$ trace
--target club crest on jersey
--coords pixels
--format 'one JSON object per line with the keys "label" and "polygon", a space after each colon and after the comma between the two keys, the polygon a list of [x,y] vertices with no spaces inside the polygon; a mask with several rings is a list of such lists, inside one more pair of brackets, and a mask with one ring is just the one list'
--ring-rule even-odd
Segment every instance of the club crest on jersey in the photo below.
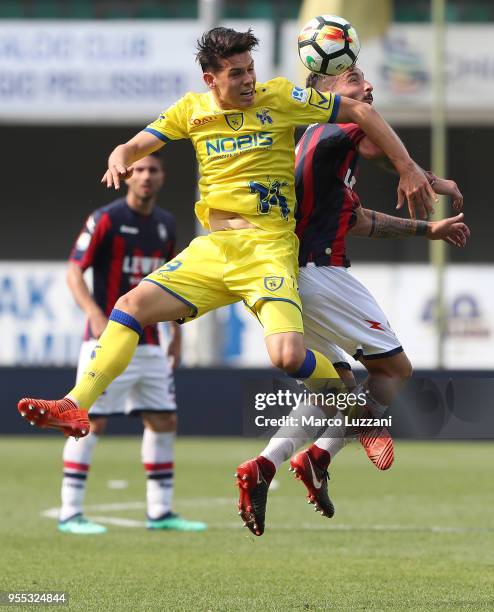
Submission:
{"label": "club crest on jersey", "polygon": [[272,292],[273,292],[281,288],[282,284],[283,286],[284,279],[283,277],[271,276],[269,277],[265,277],[264,280],[264,285],[266,289]]}
{"label": "club crest on jersey", "polygon": [[227,123],[229,127],[235,131],[237,131],[243,126],[244,122],[244,117],[243,113],[234,113],[232,114],[225,114],[224,116]]}
{"label": "club crest on jersey", "polygon": [[270,124],[274,123],[272,118],[269,114],[269,109],[261,109],[261,111],[257,113],[256,112],[256,116],[259,120],[261,124],[261,125],[265,125],[266,123]]}

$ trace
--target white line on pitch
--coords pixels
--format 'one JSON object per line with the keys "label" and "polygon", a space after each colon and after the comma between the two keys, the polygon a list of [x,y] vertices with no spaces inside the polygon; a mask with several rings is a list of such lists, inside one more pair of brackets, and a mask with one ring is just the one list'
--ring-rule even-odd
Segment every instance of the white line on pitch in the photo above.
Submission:
{"label": "white line on pitch", "polygon": [[[446,534],[489,533],[494,532],[494,528],[487,528],[437,526],[401,525],[397,524],[371,525],[329,524],[326,521],[321,523],[275,524],[269,524],[269,531],[311,531],[376,532],[406,532]],[[143,502],[138,501],[134,502],[127,502],[87,505],[86,510],[90,519],[101,523],[132,528],[143,528],[147,525],[144,521],[108,516],[95,516],[90,512],[97,512],[135,510],[143,510],[147,505]],[[198,498],[196,499],[181,500],[180,505],[196,506],[205,505],[206,500],[211,505],[235,504],[235,500],[230,498]],[[239,522],[207,523],[210,529],[241,529],[243,525]],[[42,516],[53,519],[58,519],[60,508],[54,507],[41,512]],[[184,505],[184,501],[190,502]]]}

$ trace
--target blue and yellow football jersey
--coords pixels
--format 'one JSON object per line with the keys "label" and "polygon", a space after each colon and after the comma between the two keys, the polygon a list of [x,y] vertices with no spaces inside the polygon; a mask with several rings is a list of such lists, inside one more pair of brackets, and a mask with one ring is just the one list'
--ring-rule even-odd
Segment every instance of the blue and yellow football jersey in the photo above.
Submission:
{"label": "blue and yellow football jersey", "polygon": [[297,87],[287,79],[279,77],[257,85],[254,105],[248,109],[226,110],[219,108],[212,93],[189,93],[165,111],[145,129],[165,142],[187,138],[191,140],[195,148],[200,170],[200,199],[196,204],[196,214],[204,228],[209,229],[209,208],[236,212],[255,225],[264,229],[277,231],[294,229],[295,192],[294,187],[294,127],[303,124],[334,122],[338,113],[339,97],[331,93]]}

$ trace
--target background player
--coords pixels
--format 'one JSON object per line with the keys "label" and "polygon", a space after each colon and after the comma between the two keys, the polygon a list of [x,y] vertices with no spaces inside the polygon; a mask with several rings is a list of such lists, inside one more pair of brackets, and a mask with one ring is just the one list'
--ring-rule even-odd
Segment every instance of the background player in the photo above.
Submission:
{"label": "background player", "polygon": [[[464,246],[469,235],[469,228],[462,222],[463,214],[437,222],[403,219],[362,208],[357,194],[353,189],[356,179],[359,154],[370,159],[382,158],[383,154],[356,124],[310,125],[297,146],[296,171],[296,187],[299,206],[296,232],[300,240],[299,264],[299,291],[302,299],[306,342],[328,356],[348,387],[353,389],[356,384],[347,356],[340,347],[364,365],[370,375],[364,385],[368,392],[368,407],[376,418],[381,417],[413,370],[410,362],[380,307],[370,293],[347,269],[350,265],[345,242],[347,234],[380,238],[401,238],[413,236],[424,236],[432,240],[441,239],[460,247]],[[290,465],[307,486],[310,500],[329,517],[335,510],[327,494],[327,468],[331,459],[345,444],[345,431],[343,427],[329,430],[307,450],[295,455]],[[269,483],[277,468],[311,437],[309,428],[286,428],[280,430],[256,460]],[[359,68],[354,67],[338,77],[325,77],[312,73],[306,83],[323,91],[330,91],[372,104],[372,87]],[[373,431],[360,435],[360,440],[372,462],[381,470],[389,469],[393,461],[393,446],[388,431]],[[452,197],[455,208],[461,208],[464,200],[455,183],[427,173],[435,191]],[[303,410],[323,417],[318,408],[307,406]]]}
{"label": "background player", "polygon": [[[167,356],[160,344],[158,327],[152,324],[144,329],[132,360],[127,368],[95,403],[90,410],[90,434],[78,441],[69,436],[64,447],[64,475],[62,483],[62,502],[59,525],[60,531],[81,534],[104,533],[107,527],[88,521],[83,515],[83,501],[94,448],[111,415],[140,414],[144,425],[141,456],[147,479],[147,527],[153,529],[202,530],[207,526],[203,523],[188,521],[171,512],[174,482],[174,442],[177,424],[173,374],[172,368],[179,364],[181,342],[179,325],[172,321]],[[117,299],[140,282],[145,275],[173,257],[176,238],[175,220],[171,214],[156,205],[157,195],[164,181],[164,171],[158,153],[143,158],[134,164],[134,173],[126,182],[128,189],[127,195],[93,212],[89,217],[72,250],[67,277],[68,284],[76,301],[87,316],[85,335],[80,353],[78,375],[83,373]],[[92,295],[82,274],[87,268],[92,268],[94,289]]]}
{"label": "background player", "polygon": [[[330,362],[320,352],[305,349],[299,296],[296,284],[298,243],[294,234],[294,128],[303,122],[354,121],[385,151],[400,175],[398,194],[400,200],[407,199],[411,213],[423,216],[432,208],[433,193],[427,181],[389,125],[365,103],[309,89],[300,89],[281,77],[257,86],[251,51],[258,42],[250,30],[243,33],[216,27],[204,35],[200,43],[198,56],[209,92],[202,94],[189,93],[128,142],[117,147],[110,156],[108,169],[103,178],[108,187],[120,187],[120,181],[132,175],[134,163],[172,140],[188,138],[193,142],[199,162],[201,200],[195,205],[198,217],[211,234],[197,238],[178,256],[119,299],[87,370],[65,398],[55,401],[22,399],[18,407],[22,417],[41,427],[55,427],[70,435],[84,435],[87,425],[86,411],[116,376],[124,370],[133,354],[143,327],[161,321],[194,318],[212,309],[242,300],[253,310],[263,324],[268,352],[274,365],[311,385],[323,379],[339,379]],[[251,530],[259,536],[264,526],[258,521],[249,496],[263,476],[241,466],[239,480],[244,492],[243,512]]]}

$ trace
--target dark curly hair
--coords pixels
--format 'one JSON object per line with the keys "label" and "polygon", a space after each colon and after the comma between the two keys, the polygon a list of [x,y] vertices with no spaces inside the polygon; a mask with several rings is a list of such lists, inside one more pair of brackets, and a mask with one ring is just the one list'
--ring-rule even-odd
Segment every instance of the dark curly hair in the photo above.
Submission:
{"label": "dark curly hair", "polygon": [[230,28],[218,27],[205,33],[200,40],[197,41],[197,50],[196,59],[200,64],[203,72],[212,71],[217,71],[221,69],[220,59],[224,59],[236,54],[253,50],[258,44],[258,40],[254,35],[251,29],[245,32],[238,32]]}

